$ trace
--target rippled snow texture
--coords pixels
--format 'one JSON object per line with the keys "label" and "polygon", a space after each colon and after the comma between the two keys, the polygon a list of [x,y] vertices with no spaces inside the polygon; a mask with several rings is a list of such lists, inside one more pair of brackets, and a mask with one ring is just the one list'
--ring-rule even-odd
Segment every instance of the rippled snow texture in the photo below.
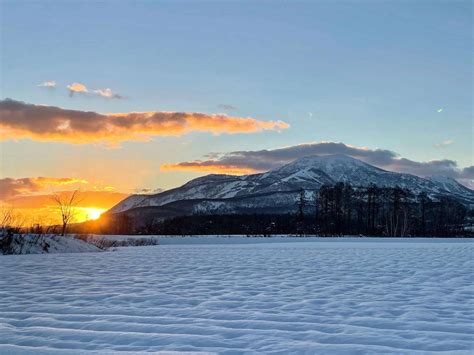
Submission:
{"label": "rippled snow texture", "polygon": [[473,243],[468,242],[379,242],[355,241],[210,245],[166,245],[120,249],[116,252],[102,253],[13,256],[0,257],[0,353],[77,353],[82,350],[109,351],[198,351],[224,353],[258,352],[263,353],[410,353],[443,351],[447,353],[472,353],[474,337]]}

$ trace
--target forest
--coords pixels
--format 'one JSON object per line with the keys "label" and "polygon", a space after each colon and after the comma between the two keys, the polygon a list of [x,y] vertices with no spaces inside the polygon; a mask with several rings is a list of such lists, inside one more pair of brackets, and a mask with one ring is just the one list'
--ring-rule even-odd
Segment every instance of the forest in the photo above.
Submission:
{"label": "forest", "polygon": [[473,212],[455,200],[445,197],[432,198],[423,193],[415,194],[401,187],[388,188],[371,185],[367,187],[354,187],[349,184],[340,183],[330,186],[324,186],[317,191],[312,192],[301,190],[293,210],[283,214],[268,214],[264,213],[252,214],[196,214],[138,224],[128,214],[119,214],[115,216],[104,216],[101,220],[84,225],[82,232],[91,232],[107,234],[154,234],[177,235],[204,235],[227,234],[260,235],[288,234],[297,235],[335,236],[352,235],[399,237],[421,236],[444,237],[471,236]]}

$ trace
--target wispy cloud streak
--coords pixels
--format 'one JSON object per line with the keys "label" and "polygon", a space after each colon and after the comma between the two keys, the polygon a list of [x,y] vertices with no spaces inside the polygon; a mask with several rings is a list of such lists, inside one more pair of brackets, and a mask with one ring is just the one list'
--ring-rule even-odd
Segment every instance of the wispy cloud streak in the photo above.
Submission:
{"label": "wispy cloud streak", "polygon": [[113,92],[110,88],[106,88],[104,89],[98,89],[94,90],[94,93],[102,97],[109,99],[121,99],[125,98],[123,96]]}
{"label": "wispy cloud streak", "polygon": [[451,145],[454,144],[454,140],[448,139],[444,140],[443,141],[436,144],[435,143],[435,147],[439,148],[443,148]]}
{"label": "wispy cloud streak", "polygon": [[47,88],[55,88],[56,86],[56,82],[54,81],[46,81],[44,82],[43,82],[37,85],[38,87]]}

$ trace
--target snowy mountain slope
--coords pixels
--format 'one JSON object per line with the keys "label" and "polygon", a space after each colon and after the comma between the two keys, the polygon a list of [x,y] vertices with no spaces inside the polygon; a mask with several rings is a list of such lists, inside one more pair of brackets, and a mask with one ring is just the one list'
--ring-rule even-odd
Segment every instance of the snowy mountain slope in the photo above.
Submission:
{"label": "snowy mountain slope", "polygon": [[117,210],[116,212],[119,212],[131,209],[138,205],[149,197],[149,196],[145,195],[141,195],[137,194],[138,195],[133,195],[129,196],[123,200],[118,204],[111,209],[110,211],[111,211],[119,206],[120,206]]}
{"label": "snowy mountain slope", "polygon": [[466,204],[474,203],[474,191],[468,189],[459,184],[454,180],[436,178],[426,179],[412,175],[386,171],[350,157],[342,155],[333,155],[329,156],[311,156],[302,158],[284,166],[265,173],[239,176],[213,174],[194,179],[180,187],[154,195],[133,195],[112,208],[108,213],[117,213],[137,208],[163,206],[180,201],[233,199],[241,197],[248,198],[255,195],[266,194],[264,200],[258,203],[273,203],[270,195],[280,192],[295,192],[302,189],[311,191],[317,190],[324,184],[334,184],[338,182],[350,183],[354,186],[366,186],[374,184],[380,187],[392,187],[399,186],[410,190],[415,193],[425,192],[432,197],[443,195],[454,197]]}
{"label": "snowy mountain slope", "polygon": [[466,204],[473,203],[473,199],[474,191],[461,184],[454,179],[450,177],[440,176],[432,176],[428,179],[436,184],[440,188],[450,193],[450,194]]}
{"label": "snowy mountain slope", "polygon": [[152,221],[156,222],[174,217],[199,214],[245,214],[266,213],[283,214],[293,212],[296,207],[296,202],[300,194],[300,190],[285,192],[275,192],[261,193],[224,199],[193,199],[176,201],[160,206],[156,206],[138,207],[122,212],[133,219],[136,227],[143,227]]}

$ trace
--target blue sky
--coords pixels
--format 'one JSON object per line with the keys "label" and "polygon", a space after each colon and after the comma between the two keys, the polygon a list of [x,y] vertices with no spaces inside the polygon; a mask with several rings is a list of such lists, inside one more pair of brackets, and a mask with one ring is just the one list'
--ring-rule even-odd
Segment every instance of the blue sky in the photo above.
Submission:
{"label": "blue sky", "polygon": [[[209,152],[268,149],[322,141],[342,142],[359,147],[388,149],[413,160],[453,159],[462,167],[473,165],[472,126],[472,4],[468,1],[312,1],[305,2],[267,1],[145,1],[132,2],[51,1],[2,1],[2,98],[78,110],[105,113],[140,111],[177,111],[213,113],[223,112],[222,103],[237,108],[228,114],[262,120],[281,120],[290,124],[291,129],[245,134],[226,134],[192,133],[177,137],[156,137],[150,142],[126,142],[118,149],[89,145],[21,140],[2,142],[2,177],[85,175],[89,179],[111,184],[122,190],[143,187],[173,187],[199,174],[188,172],[159,172],[159,164],[199,159]],[[126,98],[118,100],[107,99],[97,96],[69,95],[65,86],[75,82],[82,83],[89,88],[109,88]],[[111,175],[109,170],[121,168],[136,171],[125,182]],[[57,84],[55,89],[38,88],[38,83],[53,79]],[[450,142],[442,147],[435,146],[444,141]],[[21,159],[29,164],[17,164]]]}

